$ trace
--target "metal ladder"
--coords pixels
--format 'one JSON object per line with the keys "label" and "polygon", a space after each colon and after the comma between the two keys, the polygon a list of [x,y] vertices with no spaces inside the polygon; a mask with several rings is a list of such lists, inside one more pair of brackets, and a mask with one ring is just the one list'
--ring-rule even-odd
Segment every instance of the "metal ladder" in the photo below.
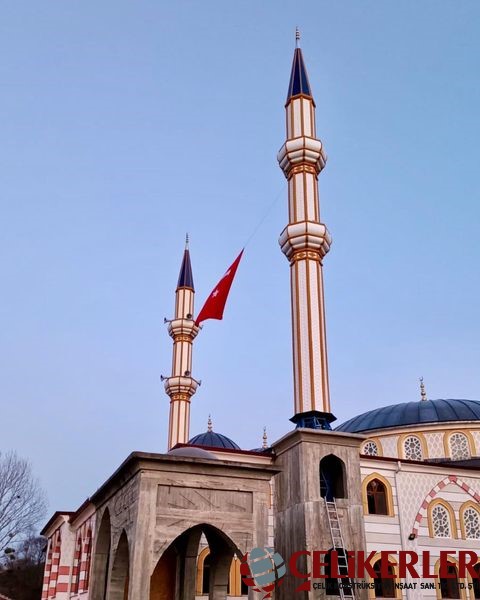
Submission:
{"label": "metal ladder", "polygon": [[[338,555],[338,567],[339,573],[343,572],[347,573],[348,564],[344,541],[338,515],[335,498],[328,500],[325,496],[325,505],[327,513],[331,536],[334,550],[343,549],[342,553]],[[338,578],[337,580],[339,588],[339,595],[341,599],[355,599],[354,588],[344,589],[342,585],[348,577],[346,575],[345,578]]]}

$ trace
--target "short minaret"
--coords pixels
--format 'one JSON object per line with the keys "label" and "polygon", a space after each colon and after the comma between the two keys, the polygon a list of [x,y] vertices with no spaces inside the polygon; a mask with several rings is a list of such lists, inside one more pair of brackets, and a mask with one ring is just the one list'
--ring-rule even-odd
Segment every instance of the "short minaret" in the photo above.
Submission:
{"label": "short minaret", "polygon": [[294,55],[286,106],[286,118],[287,140],[279,152],[278,161],[288,181],[289,223],[280,235],[279,241],[282,251],[290,261],[294,381],[294,402],[295,414],[291,419],[297,426],[330,429],[329,423],[335,419],[330,410],[322,261],[330,248],[331,237],[320,218],[318,184],[318,176],[325,165],[326,157],[322,144],[316,137],[315,118],[315,107],[299,41],[298,29],[296,35],[297,45]]}
{"label": "short minaret", "polygon": [[268,447],[268,443],[267,430],[266,425],[263,430],[263,436],[262,447],[263,449],[267,449]]}
{"label": "short minaret", "polygon": [[420,384],[421,401],[427,401],[427,396],[426,392],[425,387],[423,376],[419,378]]}
{"label": "short minaret", "polygon": [[173,340],[173,355],[171,376],[165,379],[165,389],[170,398],[170,409],[168,439],[168,450],[180,443],[187,443],[189,439],[190,413],[190,401],[199,384],[191,375],[192,365],[192,351],[193,341],[199,330],[194,321],[194,285],[187,236],[185,249],[176,291],[175,318],[168,322],[168,331]]}

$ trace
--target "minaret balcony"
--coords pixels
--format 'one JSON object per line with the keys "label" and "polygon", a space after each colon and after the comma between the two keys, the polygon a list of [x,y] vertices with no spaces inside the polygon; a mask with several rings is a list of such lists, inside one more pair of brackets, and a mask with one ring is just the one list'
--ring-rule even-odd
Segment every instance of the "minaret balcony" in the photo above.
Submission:
{"label": "minaret balcony", "polygon": [[174,340],[176,342],[184,341],[191,342],[194,340],[200,329],[195,323],[193,319],[175,319],[168,322],[168,333]]}
{"label": "minaret balcony", "polygon": [[332,238],[326,227],[323,223],[317,223],[309,221],[301,222],[287,225],[280,235],[279,242],[282,251],[291,262],[300,258],[309,258],[322,260],[329,250],[332,242]]}
{"label": "minaret balcony", "polygon": [[327,157],[324,151],[321,141],[314,138],[306,137],[298,137],[298,138],[287,140],[278,153],[277,159],[281,168],[288,180],[296,166],[305,170],[310,170],[318,175],[324,167],[326,163]]}
{"label": "minaret balcony", "polygon": [[195,394],[199,384],[199,382],[189,376],[173,376],[165,379],[165,383],[164,384],[166,393],[174,400],[174,396],[180,397],[177,399],[188,399]]}

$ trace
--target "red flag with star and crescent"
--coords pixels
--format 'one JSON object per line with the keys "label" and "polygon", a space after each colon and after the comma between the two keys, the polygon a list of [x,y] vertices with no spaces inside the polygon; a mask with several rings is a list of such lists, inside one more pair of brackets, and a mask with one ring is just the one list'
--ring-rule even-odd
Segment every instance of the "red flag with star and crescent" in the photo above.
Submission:
{"label": "red flag with star and crescent", "polygon": [[198,326],[202,322],[208,319],[222,320],[225,306],[231,286],[244,251],[243,249],[232,264],[227,270],[225,274],[215,287],[205,302],[194,323]]}

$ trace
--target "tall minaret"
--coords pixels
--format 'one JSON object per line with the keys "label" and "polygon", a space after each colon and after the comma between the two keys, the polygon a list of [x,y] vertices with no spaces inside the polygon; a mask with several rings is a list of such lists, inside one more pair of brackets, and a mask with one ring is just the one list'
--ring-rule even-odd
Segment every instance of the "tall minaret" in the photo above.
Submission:
{"label": "tall minaret", "polygon": [[297,426],[330,429],[329,423],[335,419],[330,410],[322,261],[330,247],[331,238],[326,226],[320,221],[318,183],[318,176],[325,165],[326,159],[322,144],[316,137],[315,120],[315,106],[300,46],[298,29],[296,35],[297,44],[295,49],[286,105],[286,118],[287,140],[279,152],[278,161],[288,181],[289,213],[289,222],[281,234],[279,241],[282,251],[290,261],[294,382],[295,415],[291,419]]}
{"label": "tall minaret", "polygon": [[172,372],[171,376],[165,379],[165,389],[170,398],[170,407],[168,441],[168,450],[178,443],[187,443],[189,439],[190,413],[190,401],[199,384],[191,375],[192,365],[192,346],[199,329],[194,322],[194,286],[187,236],[185,249],[176,291],[175,318],[168,322],[168,331],[173,340],[173,349]]}

